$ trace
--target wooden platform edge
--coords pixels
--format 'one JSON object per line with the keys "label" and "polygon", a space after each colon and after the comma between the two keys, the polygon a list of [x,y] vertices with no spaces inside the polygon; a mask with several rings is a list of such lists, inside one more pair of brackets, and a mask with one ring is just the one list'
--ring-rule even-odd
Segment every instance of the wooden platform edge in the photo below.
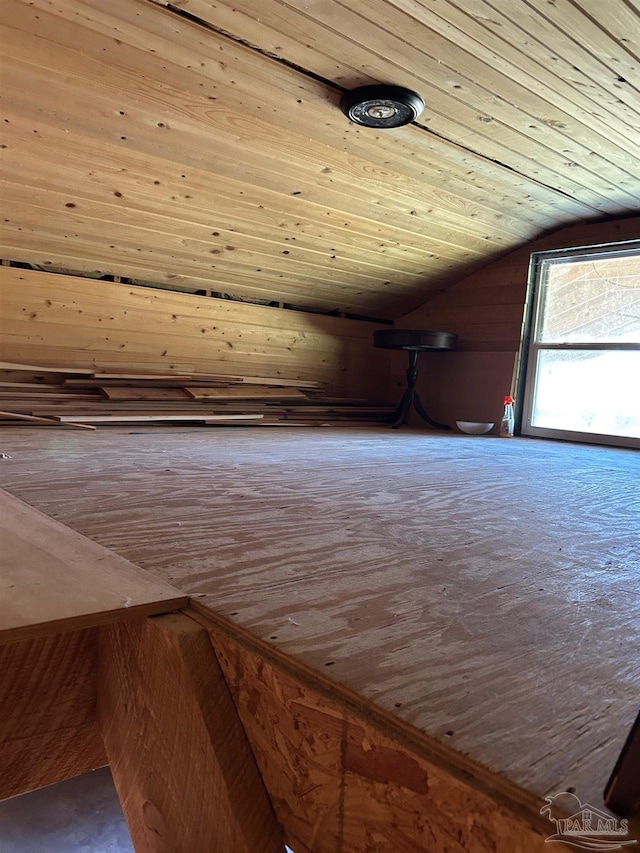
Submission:
{"label": "wooden platform edge", "polygon": [[[122,622],[129,622],[148,617],[183,611],[189,602],[189,597],[185,595],[171,600],[133,606],[125,610],[118,608],[91,615],[90,623],[91,627],[99,627]],[[75,617],[49,621],[44,627],[40,625],[28,626],[12,630],[10,634],[3,632],[0,636],[0,647],[7,644],[57,634],[80,630],[87,627],[87,619],[84,615]]]}
{"label": "wooden platform edge", "polygon": [[[534,849],[545,849],[543,839],[551,834],[553,826],[540,812],[543,801],[472,760],[449,748],[422,732],[301,662],[285,654],[192,598],[186,612],[208,630],[229,684],[254,751],[259,756],[261,747],[253,741],[252,732],[264,733],[264,725],[253,726],[240,706],[240,689],[224,662],[225,649],[233,647],[242,651],[248,659],[253,655],[260,670],[267,664],[299,692],[313,691],[334,718],[354,721],[383,741],[396,743],[405,755],[426,763],[467,788],[485,802],[489,801],[505,812],[526,831],[530,831],[532,847],[509,847],[513,840],[507,840],[507,847],[497,846],[495,850],[528,853]],[[273,802],[278,802],[278,795],[271,788],[263,765],[260,766]],[[255,689],[248,700],[256,709],[265,698],[258,700]],[[281,814],[277,816],[288,831],[293,831]],[[339,839],[346,853],[352,849],[344,839]],[[297,835],[297,840],[314,849],[307,839]],[[246,661],[239,666],[244,673],[250,668]],[[284,689],[280,683],[275,690],[282,697]],[[273,755],[265,764],[273,763]],[[559,850],[568,849],[560,844]],[[460,819],[463,823],[465,818],[461,813]]]}
{"label": "wooden platform edge", "polygon": [[187,605],[190,597],[148,572],[6,491],[0,488],[0,535],[2,539],[0,560],[0,645],[120,621],[124,621],[182,609]]}

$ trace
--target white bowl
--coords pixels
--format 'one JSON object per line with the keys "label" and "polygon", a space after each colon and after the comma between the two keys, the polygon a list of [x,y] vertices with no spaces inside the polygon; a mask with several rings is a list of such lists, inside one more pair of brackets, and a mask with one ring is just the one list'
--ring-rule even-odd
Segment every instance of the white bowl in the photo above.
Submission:
{"label": "white bowl", "polygon": [[469,422],[467,421],[456,421],[457,427],[464,433],[472,435],[479,435],[487,433],[494,427],[494,423]]}

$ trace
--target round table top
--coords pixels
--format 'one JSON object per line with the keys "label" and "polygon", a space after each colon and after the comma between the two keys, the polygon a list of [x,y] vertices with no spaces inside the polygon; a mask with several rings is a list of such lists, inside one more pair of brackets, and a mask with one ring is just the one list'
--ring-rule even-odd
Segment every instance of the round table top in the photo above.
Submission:
{"label": "round table top", "polygon": [[439,350],[452,350],[458,335],[448,332],[428,330],[385,329],[374,332],[374,346],[382,348],[412,350],[416,351]]}

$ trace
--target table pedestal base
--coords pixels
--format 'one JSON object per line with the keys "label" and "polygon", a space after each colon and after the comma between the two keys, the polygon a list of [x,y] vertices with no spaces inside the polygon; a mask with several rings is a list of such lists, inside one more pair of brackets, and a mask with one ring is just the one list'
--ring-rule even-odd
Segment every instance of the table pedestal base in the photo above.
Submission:
{"label": "table pedestal base", "polygon": [[418,375],[417,364],[418,350],[409,350],[409,366],[406,372],[407,383],[407,387],[389,423],[393,429],[397,429],[405,422],[412,407],[413,406],[421,418],[426,422],[437,429],[446,430],[451,430],[450,426],[438,422],[432,419],[425,410],[419,395],[415,387]]}

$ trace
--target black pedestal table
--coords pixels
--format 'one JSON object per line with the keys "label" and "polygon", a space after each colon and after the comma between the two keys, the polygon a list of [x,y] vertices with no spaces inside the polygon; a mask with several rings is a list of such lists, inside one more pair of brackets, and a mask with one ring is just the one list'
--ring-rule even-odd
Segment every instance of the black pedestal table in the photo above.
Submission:
{"label": "black pedestal table", "polygon": [[453,349],[457,336],[453,333],[438,331],[426,330],[386,329],[374,332],[374,346],[380,348],[406,350],[409,354],[409,366],[406,372],[407,387],[390,422],[393,429],[397,429],[404,423],[413,404],[420,417],[435,428],[448,430],[452,428],[432,419],[425,410],[415,386],[418,374],[417,367],[417,360],[420,352],[433,351],[445,351]]}

